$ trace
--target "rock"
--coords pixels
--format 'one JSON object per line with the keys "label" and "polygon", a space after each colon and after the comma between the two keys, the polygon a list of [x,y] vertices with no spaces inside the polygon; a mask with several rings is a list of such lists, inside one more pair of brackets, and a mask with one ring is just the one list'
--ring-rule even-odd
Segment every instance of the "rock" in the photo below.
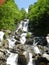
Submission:
{"label": "rock", "polygon": [[36,61],[35,59],[35,64],[38,65],[47,65],[49,61],[45,58],[41,57],[39,57],[39,59],[38,57]]}
{"label": "rock", "polygon": [[14,38],[19,41],[20,41],[20,36],[15,36]]}
{"label": "rock", "polygon": [[0,65],[7,65],[6,62],[8,55],[9,55],[6,49],[2,48],[1,50],[0,48]]}
{"label": "rock", "polygon": [[22,53],[18,54],[18,65],[27,65],[29,60],[29,56],[28,52],[24,51],[24,52],[25,53],[21,54]]}
{"label": "rock", "polygon": [[15,44],[15,45],[20,44],[22,43],[20,41],[16,41]]}
{"label": "rock", "polygon": [[33,40],[30,38],[26,40],[25,44],[29,45],[33,45]]}
{"label": "rock", "polygon": [[[9,54],[8,50],[4,48],[0,48],[0,54],[1,52],[4,56],[3,57],[7,58]],[[0,56],[2,57],[1,54]]]}
{"label": "rock", "polygon": [[0,65],[7,65],[5,61],[4,60],[0,60]]}
{"label": "rock", "polygon": [[27,61],[24,55],[19,55],[18,58],[18,64],[21,65],[27,65]]}
{"label": "rock", "polygon": [[2,46],[5,48],[9,48],[9,44],[8,40],[5,40],[5,38],[2,42]]}

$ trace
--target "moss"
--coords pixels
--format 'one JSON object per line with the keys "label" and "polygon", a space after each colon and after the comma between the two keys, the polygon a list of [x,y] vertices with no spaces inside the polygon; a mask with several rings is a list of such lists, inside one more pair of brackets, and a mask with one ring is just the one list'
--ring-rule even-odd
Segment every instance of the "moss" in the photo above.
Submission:
{"label": "moss", "polygon": [[29,38],[33,35],[32,34],[28,32],[26,38]]}

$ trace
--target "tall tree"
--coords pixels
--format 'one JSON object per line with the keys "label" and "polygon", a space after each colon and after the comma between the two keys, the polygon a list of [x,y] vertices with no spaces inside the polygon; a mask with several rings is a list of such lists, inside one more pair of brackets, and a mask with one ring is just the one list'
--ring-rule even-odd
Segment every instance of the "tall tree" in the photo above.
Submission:
{"label": "tall tree", "polygon": [[18,18],[17,18],[19,15],[19,10],[17,6],[14,1],[15,0],[7,0],[4,2],[5,3],[1,5],[0,8],[0,29],[8,29],[13,30],[15,27],[15,22],[17,22]]}
{"label": "tall tree", "polygon": [[22,15],[22,19],[23,19],[27,18],[27,14],[24,8],[23,7],[20,11],[20,12]]}
{"label": "tall tree", "polygon": [[49,33],[49,0],[38,0],[35,4],[30,7],[29,8],[29,21],[30,19],[29,27],[32,32],[34,32],[35,35],[47,35],[45,34]]}

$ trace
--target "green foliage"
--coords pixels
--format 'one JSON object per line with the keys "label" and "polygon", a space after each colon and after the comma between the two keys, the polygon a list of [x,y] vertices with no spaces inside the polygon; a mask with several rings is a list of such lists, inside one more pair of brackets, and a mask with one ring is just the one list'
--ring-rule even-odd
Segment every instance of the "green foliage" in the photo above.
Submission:
{"label": "green foliage", "polygon": [[49,33],[49,0],[38,0],[34,5],[30,5],[29,8],[29,14],[28,14],[30,22],[29,25],[30,30],[33,32],[34,32],[35,35],[44,35],[48,33]]}
{"label": "green foliage", "polygon": [[23,8],[20,10],[21,16],[22,21],[23,19],[27,18],[27,14],[24,8]]}
{"label": "green foliage", "polygon": [[0,7],[0,29],[7,29],[12,30],[16,27],[15,26],[19,20],[18,16],[19,18],[19,11],[17,6],[14,1],[15,0],[6,0],[6,2],[1,6]]}
{"label": "green foliage", "polygon": [[28,32],[26,38],[30,38],[32,35],[30,32]]}

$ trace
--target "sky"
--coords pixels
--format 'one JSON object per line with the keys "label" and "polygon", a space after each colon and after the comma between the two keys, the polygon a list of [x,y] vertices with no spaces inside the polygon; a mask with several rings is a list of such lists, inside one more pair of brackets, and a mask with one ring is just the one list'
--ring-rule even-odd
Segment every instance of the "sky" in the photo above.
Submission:
{"label": "sky", "polygon": [[30,4],[34,4],[37,0],[15,0],[16,4],[18,5],[19,9],[23,8],[27,11]]}

